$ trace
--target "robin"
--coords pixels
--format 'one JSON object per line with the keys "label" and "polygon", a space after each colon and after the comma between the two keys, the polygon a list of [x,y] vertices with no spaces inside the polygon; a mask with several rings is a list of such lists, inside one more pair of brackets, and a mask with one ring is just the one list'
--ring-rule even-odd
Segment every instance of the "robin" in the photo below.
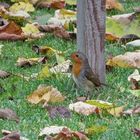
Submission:
{"label": "robin", "polygon": [[101,83],[97,75],[94,73],[89,65],[88,60],[84,54],[80,52],[75,52],[71,54],[72,64],[73,62],[72,69],[72,75],[73,79],[78,87],[85,90],[85,91],[89,93],[95,89],[97,87],[99,87],[106,84]]}

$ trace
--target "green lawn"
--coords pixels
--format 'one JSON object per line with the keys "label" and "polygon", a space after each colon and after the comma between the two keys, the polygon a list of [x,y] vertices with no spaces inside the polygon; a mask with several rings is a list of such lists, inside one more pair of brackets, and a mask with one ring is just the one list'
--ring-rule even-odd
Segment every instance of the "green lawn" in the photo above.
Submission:
{"label": "green lawn", "polygon": [[[60,75],[54,76],[47,78],[43,80],[34,79],[27,82],[22,79],[18,77],[14,76],[4,79],[0,79],[0,83],[6,91],[0,94],[0,108],[10,108],[17,112],[17,113],[20,118],[20,122],[17,124],[16,122],[7,120],[0,120],[0,129],[12,130],[19,130],[23,135],[31,140],[36,140],[41,129],[46,126],[53,125],[65,125],[73,130],[80,130],[82,122],[86,127],[90,127],[94,125],[104,125],[108,127],[107,131],[101,134],[90,137],[91,140],[139,140],[136,136],[131,133],[131,129],[136,127],[140,127],[140,116],[126,117],[121,117],[117,118],[112,116],[104,116],[100,117],[95,115],[86,116],[80,115],[73,113],[71,119],[64,119],[60,118],[52,119],[48,117],[47,110],[43,109],[41,105],[33,105],[27,102],[26,98],[30,93],[36,89],[39,84],[53,85],[67,97],[62,105],[67,106],[76,99],[76,95],[74,83],[72,79],[65,76]],[[2,55],[0,58],[0,69],[10,72],[23,74],[29,76],[33,73],[39,72],[44,66],[40,64],[27,68],[20,68],[15,65],[16,61],[19,57],[38,57],[38,55],[33,52],[31,47],[35,44],[40,46],[47,45],[51,47],[62,51],[66,51],[65,57],[68,58],[71,53],[76,50],[76,41],[67,41],[57,38],[52,35],[48,34],[44,38],[29,42],[23,42],[19,41],[15,42],[10,42],[6,41],[0,43],[4,45],[2,49]],[[130,85],[127,80],[127,78],[133,71],[133,69],[114,68],[112,72],[107,72],[106,76],[106,80],[108,84],[113,85],[114,89],[108,87],[99,90],[98,96],[94,97],[94,99],[99,99],[114,103],[118,105],[126,105],[126,109],[134,107],[140,103],[140,99],[133,96],[129,91]],[[111,44],[106,42],[105,48],[106,54],[106,58],[109,53],[116,55],[126,53],[126,49],[122,48],[119,44]],[[129,3],[124,4],[126,10],[132,11],[133,6],[140,6],[140,2],[134,3]],[[34,12],[33,17],[44,14],[50,12],[53,14],[53,10],[51,11],[46,10],[38,10]],[[55,59],[48,61],[50,66],[56,63]],[[82,95],[83,93],[79,91],[79,95]],[[113,14],[120,12],[113,11]],[[127,51],[133,51],[132,47],[131,50],[127,49]],[[13,100],[8,99],[13,96]],[[120,88],[122,90],[117,90]],[[60,103],[57,105],[61,105]]]}

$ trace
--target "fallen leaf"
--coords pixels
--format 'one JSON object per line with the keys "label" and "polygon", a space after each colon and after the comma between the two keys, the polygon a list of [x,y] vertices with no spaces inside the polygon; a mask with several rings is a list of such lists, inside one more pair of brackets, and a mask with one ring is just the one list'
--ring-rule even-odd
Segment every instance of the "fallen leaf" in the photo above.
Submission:
{"label": "fallen leaf", "polygon": [[0,33],[6,33],[10,34],[21,35],[23,33],[21,28],[15,23],[13,22],[9,22],[9,23],[1,27],[0,28]]}
{"label": "fallen leaf", "polygon": [[12,110],[7,108],[5,109],[0,109],[0,118],[4,119],[13,120],[17,122],[19,122],[19,119],[15,112]]}
{"label": "fallen leaf", "polygon": [[119,43],[125,44],[131,41],[133,41],[139,39],[140,39],[140,37],[134,34],[128,34],[123,36],[119,39]]}
{"label": "fallen leaf", "polygon": [[19,132],[11,131],[13,132],[6,130],[2,130],[2,134],[5,136],[0,140],[30,140],[24,137],[20,136],[20,133]]}
{"label": "fallen leaf", "polygon": [[42,70],[38,73],[37,73],[36,77],[38,77],[38,79],[42,79],[46,78],[50,76],[50,71],[48,67],[48,65],[46,65],[46,66],[42,68]]}
{"label": "fallen leaf", "polygon": [[61,102],[65,100],[63,99],[65,99],[57,89],[52,87],[53,86],[47,86],[42,85],[38,86],[37,90],[35,90],[32,94],[27,97],[27,99],[30,103],[34,104],[38,104],[38,103],[42,102],[46,104],[50,102],[53,103],[57,102]]}
{"label": "fallen leaf", "polygon": [[18,58],[16,65],[20,67],[32,66],[33,65],[38,63],[42,63],[45,64],[47,60],[46,57],[42,57],[38,58],[27,58],[29,59],[25,58]]}
{"label": "fallen leaf", "polygon": [[82,133],[77,131],[75,132],[71,131],[67,128],[63,128],[62,130],[55,138],[59,140],[61,139],[66,140],[74,139],[77,138],[79,140],[89,140],[86,135],[82,134]]}
{"label": "fallen leaf", "polygon": [[35,26],[39,28],[38,29],[42,32],[47,32],[51,33],[58,29],[58,28],[62,28],[62,26],[57,25],[53,24],[50,24],[46,25],[37,25]]}
{"label": "fallen leaf", "polygon": [[106,109],[113,108],[115,105],[113,103],[105,102],[107,101],[97,100],[88,100],[85,102],[91,105],[93,105],[101,109]]}
{"label": "fallen leaf", "polygon": [[59,10],[56,10],[55,15],[56,18],[61,19],[67,19],[71,20],[71,21],[76,19],[76,12],[71,10],[63,9]]}
{"label": "fallen leaf", "polygon": [[67,73],[69,69],[69,67],[71,63],[71,62],[72,61],[69,60],[65,61],[62,63],[51,68],[50,71],[52,73]]}
{"label": "fallen leaf", "polygon": [[125,111],[123,111],[123,115],[133,115],[140,114],[140,106],[137,106],[137,107],[130,109],[129,109]]}
{"label": "fallen leaf", "polygon": [[22,31],[23,31],[25,35],[37,34],[40,33],[40,32],[37,27],[33,24],[30,24],[28,23],[24,26],[26,27],[22,27]]}
{"label": "fallen leaf", "polygon": [[5,10],[7,9],[1,8],[0,9],[0,14],[4,19],[8,19],[10,21],[14,21],[16,23],[21,24],[26,21],[27,21],[28,18],[30,18],[30,15],[26,12],[22,10],[16,12],[12,12]]}
{"label": "fallen leaf", "polygon": [[45,8],[49,7],[57,9],[61,9],[65,7],[65,1],[63,0],[51,0],[53,1],[47,0],[49,1],[38,1],[37,3],[37,7],[44,8]]}
{"label": "fallen leaf", "polygon": [[126,46],[127,47],[133,47],[140,48],[140,39],[138,39],[127,43]]}
{"label": "fallen leaf", "polygon": [[140,136],[140,129],[139,128],[135,128],[131,131],[138,136],[139,138]]}
{"label": "fallen leaf", "polygon": [[3,140],[22,140],[20,138],[20,134],[17,132],[10,132],[12,133],[8,134],[2,138],[0,139]]}
{"label": "fallen leaf", "polygon": [[56,51],[52,48],[47,46],[38,47],[40,46],[34,45],[32,46],[32,50],[36,52],[38,54],[46,55],[50,56],[54,54],[55,52]]}
{"label": "fallen leaf", "polygon": [[128,81],[132,82],[131,83],[131,88],[132,90],[136,90],[140,89],[140,85],[139,85],[138,81],[140,81],[140,75],[138,70],[136,68],[135,70],[132,74],[128,76]]}
{"label": "fallen leaf", "polygon": [[66,30],[62,28],[59,28],[53,32],[54,36],[64,39],[71,39],[70,36],[70,35]]}
{"label": "fallen leaf", "polygon": [[21,28],[16,24],[13,22],[9,22],[9,23],[1,27],[0,28],[0,40],[24,40],[25,39],[24,35],[21,34],[23,33]]}
{"label": "fallen leaf", "polygon": [[128,52],[123,55],[119,55],[112,58],[108,60],[106,64],[110,66],[117,66],[125,68],[140,68],[140,51],[138,50],[139,51],[132,52]]}
{"label": "fallen leaf", "polygon": [[66,4],[71,5],[76,5],[77,3],[77,1],[75,0],[65,0]]}
{"label": "fallen leaf", "polygon": [[1,70],[0,71],[0,78],[6,78],[10,76],[11,74],[5,71]]}
{"label": "fallen leaf", "polygon": [[61,27],[62,26],[66,28],[66,29],[70,29],[72,26],[73,30],[76,24],[76,12],[71,10],[62,9],[60,10],[56,10],[55,13],[54,17],[53,17],[48,20],[48,24],[53,24]]}
{"label": "fallen leaf", "polygon": [[106,31],[105,38],[107,41],[118,41],[119,39],[120,38],[116,36],[111,33],[107,32]]}
{"label": "fallen leaf", "polygon": [[128,25],[134,20],[136,16],[134,12],[132,13],[124,14],[111,16],[112,19],[117,22],[121,24],[122,25],[128,26],[126,25]]}
{"label": "fallen leaf", "polygon": [[122,11],[124,10],[122,4],[120,3],[116,0],[106,0],[106,8],[107,10],[116,9]]}
{"label": "fallen leaf", "polygon": [[9,40],[14,41],[21,40],[25,40],[25,36],[23,35],[10,34],[6,33],[0,33],[0,40]]}
{"label": "fallen leaf", "polygon": [[89,128],[86,128],[85,131],[85,133],[89,135],[93,135],[105,132],[108,128],[109,127],[103,126],[97,126],[95,125]]}
{"label": "fallen leaf", "polygon": [[67,108],[59,106],[59,107],[48,106],[44,108],[48,109],[47,110],[49,114],[50,118],[55,118],[59,117],[64,118],[70,118],[71,116],[70,112]]}
{"label": "fallen leaf", "polygon": [[13,12],[17,12],[18,11],[23,10],[27,12],[33,12],[35,9],[31,3],[27,2],[26,3],[24,2],[19,2],[14,4],[10,7],[10,9],[9,10]]}
{"label": "fallen leaf", "polygon": [[59,134],[63,129],[64,128],[68,128],[65,126],[50,126],[48,127],[44,127],[46,128],[42,129],[39,135],[39,137],[41,137],[45,135],[46,135],[46,136]]}
{"label": "fallen leaf", "polygon": [[124,110],[124,106],[119,106],[121,107],[116,107],[111,109],[107,109],[108,113],[116,117],[120,117],[122,114]]}
{"label": "fallen leaf", "polygon": [[140,75],[138,69],[135,69],[133,73],[132,74],[128,76],[128,80],[129,82],[132,78],[136,80],[136,81],[140,81]]}
{"label": "fallen leaf", "polygon": [[97,106],[92,105],[82,102],[77,102],[69,105],[69,109],[78,113],[81,114],[88,116],[88,115],[92,114],[96,113],[94,114],[99,114],[99,108],[95,107]]}

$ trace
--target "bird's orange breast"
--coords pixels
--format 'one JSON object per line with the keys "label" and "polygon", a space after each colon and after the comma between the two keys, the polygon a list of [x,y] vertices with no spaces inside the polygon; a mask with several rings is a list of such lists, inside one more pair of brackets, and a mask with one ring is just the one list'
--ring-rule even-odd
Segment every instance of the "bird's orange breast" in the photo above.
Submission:
{"label": "bird's orange breast", "polygon": [[72,72],[74,75],[75,76],[77,77],[77,75],[78,77],[81,71],[82,66],[81,63],[75,63],[74,65],[73,63]]}

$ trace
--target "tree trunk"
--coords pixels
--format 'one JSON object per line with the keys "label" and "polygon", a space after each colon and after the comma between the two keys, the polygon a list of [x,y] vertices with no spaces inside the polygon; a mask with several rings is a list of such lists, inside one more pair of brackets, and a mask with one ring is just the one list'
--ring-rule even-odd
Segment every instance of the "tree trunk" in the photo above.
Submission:
{"label": "tree trunk", "polygon": [[77,30],[78,28],[77,38],[78,50],[84,53],[87,57],[89,61],[89,63],[93,71],[98,75],[101,82],[105,82],[105,69],[104,50],[104,46],[105,28],[105,0],[78,0],[77,7],[78,7],[77,20]]}

